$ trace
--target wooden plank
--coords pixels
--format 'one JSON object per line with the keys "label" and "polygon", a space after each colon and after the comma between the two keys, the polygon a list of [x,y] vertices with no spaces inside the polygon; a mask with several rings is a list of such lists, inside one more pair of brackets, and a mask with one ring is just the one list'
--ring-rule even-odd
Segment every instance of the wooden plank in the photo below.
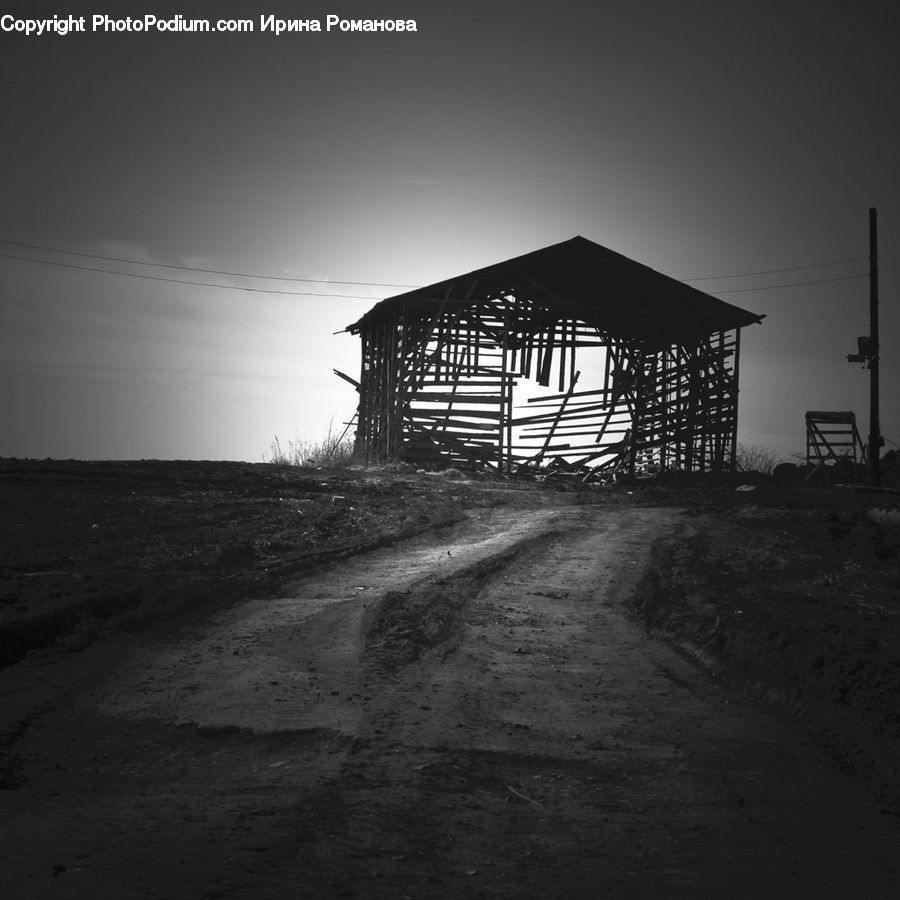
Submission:
{"label": "wooden plank", "polygon": [[[568,452],[570,448],[570,444],[562,444],[560,445],[555,445],[548,449],[545,455],[548,456],[558,455],[560,452],[564,451]],[[524,453],[533,454],[535,447],[528,445],[516,443],[513,448]],[[526,461],[533,462],[533,458],[530,454],[526,459]]]}
{"label": "wooden plank", "polygon": [[538,380],[543,367],[543,358],[545,341],[543,328],[532,337],[532,341],[535,347],[536,360],[535,369],[535,379]]}
{"label": "wooden plank", "polygon": [[[595,427],[590,429],[583,429],[575,431],[564,431],[560,429],[555,432],[537,432],[533,434],[523,435],[519,436],[521,440],[539,440],[546,437],[549,433],[562,438],[568,438],[578,436],[582,436],[597,435],[598,429]],[[618,428],[607,428],[604,434],[624,434],[631,430],[631,427],[622,427]]]}
{"label": "wooden plank", "polygon": [[453,433],[449,432],[435,436],[425,433],[428,437],[441,447],[446,448],[449,452],[458,454],[465,459],[474,460],[482,462],[491,461],[492,454],[489,449],[481,450],[476,447],[470,447],[468,441],[465,442]]}
{"label": "wooden plank", "polygon": [[442,393],[429,394],[419,391],[410,398],[412,403],[450,403],[456,406],[460,404],[491,404],[495,405],[501,401],[499,395],[490,394]]}
{"label": "wooden plank", "polygon": [[553,353],[555,342],[556,322],[548,329],[547,340],[545,345],[541,363],[541,368],[538,377],[538,383],[545,387],[549,386],[550,377],[552,369]]}
{"label": "wooden plank", "polygon": [[358,393],[360,389],[360,382],[359,382],[342,372],[336,369],[333,369],[333,373],[342,379],[354,386]]}
{"label": "wooden plank", "polygon": [[[599,418],[595,413],[602,412],[611,409],[604,405],[599,405],[595,407],[573,410],[565,414],[565,420],[569,422]],[[519,418],[512,423],[518,427],[535,425],[552,421],[554,417],[552,413],[542,413],[538,415]],[[617,416],[632,416],[628,410],[612,408],[608,413],[607,418],[611,419]]]}
{"label": "wooden plank", "polygon": [[502,411],[495,409],[474,408],[462,410],[452,406],[450,409],[413,406],[409,406],[410,412],[416,415],[436,419],[448,418],[453,415],[467,419],[498,420],[502,419]]}
{"label": "wooden plank", "polygon": [[438,425],[443,426],[443,430],[450,431],[459,430],[461,431],[466,430],[496,437],[496,429],[488,426],[483,423],[472,422],[468,422],[464,420],[448,419],[429,419],[415,415],[406,420],[423,428],[430,426],[436,429]]}
{"label": "wooden plank", "polygon": [[[529,406],[517,405],[516,409],[523,410],[542,410],[555,409],[559,406],[559,401],[555,402],[539,402]],[[567,405],[567,409],[585,409],[594,408],[598,405],[597,402],[589,399],[571,400]],[[602,408],[606,408],[608,404],[604,401],[599,404]]]}
{"label": "wooden plank", "polygon": [[[606,445],[588,444],[574,446],[568,445],[563,445],[553,448],[554,451],[560,451],[564,450],[566,454],[570,454],[574,452],[591,451],[596,452],[600,455],[617,451],[602,448],[612,448],[614,445],[610,444]],[[560,455],[560,452],[555,452],[555,455]],[[549,452],[547,455],[551,455]]]}
{"label": "wooden plank", "polygon": [[576,348],[577,344],[576,337],[576,322],[573,318],[571,322],[570,357],[570,361],[568,377],[570,389],[576,377]]}
{"label": "wooden plank", "polygon": [[[498,375],[495,380],[475,379],[466,379],[462,380],[460,386],[471,387],[497,387],[502,386],[502,376]],[[453,382],[433,380],[426,380],[421,382],[421,386],[437,386],[446,387]]]}
{"label": "wooden plank", "polygon": [[562,393],[565,389],[566,355],[567,347],[567,319],[562,319],[560,323],[560,339],[559,346],[560,354],[559,363],[558,390]]}
{"label": "wooden plank", "polygon": [[[608,388],[601,388],[582,391],[578,391],[571,393],[570,398],[601,396],[606,396],[612,393],[612,390]],[[563,394],[547,395],[527,399],[528,404],[533,403],[560,401],[566,397],[568,393],[561,393]]]}
{"label": "wooden plank", "polygon": [[581,372],[576,372],[574,378],[571,383],[569,391],[562,401],[558,410],[553,419],[546,437],[543,447],[534,458],[538,461],[546,451],[552,439],[554,432],[559,425],[562,418],[565,412],[566,405],[577,382]]}

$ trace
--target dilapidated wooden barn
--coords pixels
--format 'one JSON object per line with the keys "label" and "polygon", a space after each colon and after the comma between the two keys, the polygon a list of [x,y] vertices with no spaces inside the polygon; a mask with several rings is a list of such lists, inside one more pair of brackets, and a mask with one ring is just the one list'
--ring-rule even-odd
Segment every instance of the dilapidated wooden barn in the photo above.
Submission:
{"label": "dilapidated wooden barn", "polygon": [[406,461],[430,466],[485,467],[501,473],[558,468],[602,478],[615,471],[720,471],[733,469],[736,443],[740,329],[764,318],[720,300],[579,236],[570,240],[382,301],[346,330],[362,338],[356,455],[367,462]]}

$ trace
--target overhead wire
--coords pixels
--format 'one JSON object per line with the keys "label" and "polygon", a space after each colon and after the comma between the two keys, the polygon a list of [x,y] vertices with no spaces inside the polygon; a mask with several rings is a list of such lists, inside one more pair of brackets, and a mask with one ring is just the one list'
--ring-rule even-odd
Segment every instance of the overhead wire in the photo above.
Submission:
{"label": "overhead wire", "polygon": [[0,257],[41,264],[73,269],[179,284],[247,292],[299,296],[332,297],[349,299],[372,300],[377,298],[364,295],[340,294],[329,292],[293,291],[233,285],[226,285],[208,282],[169,278],[141,273],[125,272],[101,268],[47,260],[39,260],[27,257],[4,253],[0,253]]}
{"label": "overhead wire", "polygon": [[723,290],[711,289],[709,292],[719,294],[727,294],[762,291],[788,287],[793,287],[856,279],[868,277],[868,273],[861,273],[852,275],[842,276],[824,279],[770,285],[748,288]]}
{"label": "overhead wire", "polygon": [[862,256],[841,260],[798,266],[727,275],[718,275],[678,279],[687,282],[727,279],[749,277],[768,274],[772,274],[818,268],[844,264],[852,262],[856,262],[868,259],[868,257]]}
{"label": "overhead wire", "polygon": [[[11,240],[0,238],[0,243],[19,247],[107,261],[137,265],[235,277],[281,281],[285,282],[328,283],[358,286],[385,287],[402,287],[413,288],[419,286],[395,283],[381,283],[362,281],[349,281],[255,274],[145,261],[125,257],[109,256]],[[32,259],[23,257],[9,257],[19,259]],[[49,262],[42,260],[30,260],[37,262]]]}
{"label": "overhead wire", "polygon": [[[265,275],[143,261],[124,257],[108,256],[0,238],[0,243],[24,248],[120,263],[232,277],[292,282],[373,287],[415,288],[420,286],[407,284]],[[372,300],[373,296],[313,291],[295,291],[222,284],[213,282],[171,278],[136,272],[129,272],[42,259],[0,252],[0,257],[39,264],[165,282],[255,293],[263,293],[292,296],[316,296],[349,299]],[[827,267],[861,261],[869,258],[861,256],[834,261],[727,275],[718,275],[679,279],[685,283],[740,278]],[[736,289],[712,289],[710,293],[731,294],[769,290],[826,283],[868,277],[866,273],[830,278]]]}

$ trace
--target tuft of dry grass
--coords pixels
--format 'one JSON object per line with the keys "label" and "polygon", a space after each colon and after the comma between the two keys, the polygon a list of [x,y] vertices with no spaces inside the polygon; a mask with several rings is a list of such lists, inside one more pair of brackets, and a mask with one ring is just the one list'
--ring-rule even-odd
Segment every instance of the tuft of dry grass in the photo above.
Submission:
{"label": "tuft of dry grass", "polygon": [[288,440],[286,447],[282,447],[280,440],[276,434],[267,454],[263,453],[263,461],[279,465],[297,466],[334,467],[346,466],[350,463],[354,444],[352,438],[348,437],[346,429],[338,435],[330,422],[326,436],[318,441],[296,438]]}
{"label": "tuft of dry grass", "polygon": [[736,471],[741,472],[756,472],[766,475],[771,475],[774,468],[778,461],[776,454],[772,451],[758,445],[747,445],[738,443],[736,451]]}

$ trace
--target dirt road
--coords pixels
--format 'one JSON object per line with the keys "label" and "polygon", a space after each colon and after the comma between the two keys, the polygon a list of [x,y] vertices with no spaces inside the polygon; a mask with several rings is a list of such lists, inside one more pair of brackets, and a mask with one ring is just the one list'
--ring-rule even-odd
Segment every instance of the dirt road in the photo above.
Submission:
{"label": "dirt road", "polygon": [[77,682],[72,658],[30,664],[48,699],[22,727],[16,751],[26,760],[26,786],[1,793],[0,860],[6,897],[72,897],[323,897],[897,897],[898,828],[856,783],[828,768],[795,725],[727,693],[669,647],[649,637],[625,615],[624,602],[643,570],[654,538],[682,527],[678,509],[543,505],[532,510],[481,510],[464,526],[357,557],[289,585],[281,598],[240,602],[212,618],[181,624],[140,642],[94,645],[79,662]]}

